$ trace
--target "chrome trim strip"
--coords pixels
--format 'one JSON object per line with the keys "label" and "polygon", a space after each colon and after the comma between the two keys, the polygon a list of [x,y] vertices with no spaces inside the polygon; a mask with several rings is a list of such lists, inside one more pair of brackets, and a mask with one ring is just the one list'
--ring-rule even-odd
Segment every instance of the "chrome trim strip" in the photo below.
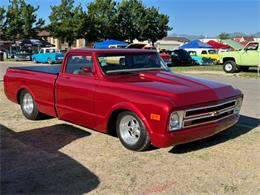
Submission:
{"label": "chrome trim strip", "polygon": [[217,116],[226,112],[231,111],[235,109],[235,106],[231,106],[223,109],[210,112],[208,112],[200,114],[194,115],[184,118],[184,121],[190,121],[194,120],[201,119],[209,117]]}
{"label": "chrome trim strip", "polygon": [[216,107],[227,104],[233,102],[235,102],[235,105],[237,101],[238,100],[234,99],[232,100],[231,100],[221,103],[209,106],[200,107],[186,110],[185,112],[184,119],[186,117],[186,113],[190,111],[193,111],[205,109]]}
{"label": "chrome trim strip", "polygon": [[209,121],[205,122],[192,125],[186,126],[185,128],[184,124],[184,120],[183,123],[182,127],[183,125],[182,129],[183,127],[183,129],[192,127],[201,125],[205,125],[211,123],[217,122],[221,120],[223,120],[229,117],[236,115],[237,115],[239,114],[234,114],[233,112],[233,114],[225,116],[225,117],[211,121]]}

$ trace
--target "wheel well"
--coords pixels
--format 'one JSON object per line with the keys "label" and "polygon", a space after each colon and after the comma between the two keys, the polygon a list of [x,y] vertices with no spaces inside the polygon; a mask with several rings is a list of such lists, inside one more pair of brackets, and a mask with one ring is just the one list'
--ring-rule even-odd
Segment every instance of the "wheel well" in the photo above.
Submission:
{"label": "wheel well", "polygon": [[119,114],[125,111],[129,111],[130,110],[122,109],[116,109],[118,110],[114,110],[111,114],[109,118],[107,128],[108,134],[112,135],[113,136],[117,136],[116,129],[116,121]]}
{"label": "wheel well", "polygon": [[234,61],[235,63],[235,59],[230,57],[226,57],[228,58],[223,58],[223,64],[227,61]]}
{"label": "wheel well", "polygon": [[26,89],[23,88],[18,91],[16,99],[17,99],[17,103],[20,104],[20,96],[22,91]]}

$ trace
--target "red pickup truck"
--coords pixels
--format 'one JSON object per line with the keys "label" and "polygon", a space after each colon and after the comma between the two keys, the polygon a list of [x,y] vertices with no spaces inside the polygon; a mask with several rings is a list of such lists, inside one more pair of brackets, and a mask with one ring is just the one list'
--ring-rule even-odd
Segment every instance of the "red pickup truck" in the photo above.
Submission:
{"label": "red pickup truck", "polygon": [[145,150],[152,144],[158,147],[166,147],[201,139],[213,135],[234,125],[238,120],[243,96],[240,91],[228,85],[202,79],[179,75],[170,71],[156,51],[149,50],[127,49],[77,49],[68,51],[61,66],[38,66],[9,68],[4,77],[4,88],[6,96],[12,101],[19,104],[25,117],[32,120],[37,120],[47,116],[57,117],[62,120],[81,125],[105,133],[117,134],[121,142],[126,148],[137,151]]}

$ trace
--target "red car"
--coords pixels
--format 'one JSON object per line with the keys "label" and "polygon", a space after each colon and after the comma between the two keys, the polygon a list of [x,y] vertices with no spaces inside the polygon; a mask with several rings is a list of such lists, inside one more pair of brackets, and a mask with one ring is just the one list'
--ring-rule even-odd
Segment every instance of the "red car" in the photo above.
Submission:
{"label": "red car", "polygon": [[151,144],[158,147],[166,147],[205,138],[233,126],[239,120],[239,113],[243,97],[241,91],[228,85],[202,79],[185,76],[170,72],[168,68],[159,56],[157,52],[152,50],[124,49],[77,49],[68,51],[61,66],[38,66],[9,68],[4,77],[4,88],[6,96],[12,101],[20,104],[24,116],[29,119],[35,120],[50,116],[54,117],[106,133],[116,133],[124,146],[129,149],[137,151],[145,150]]}

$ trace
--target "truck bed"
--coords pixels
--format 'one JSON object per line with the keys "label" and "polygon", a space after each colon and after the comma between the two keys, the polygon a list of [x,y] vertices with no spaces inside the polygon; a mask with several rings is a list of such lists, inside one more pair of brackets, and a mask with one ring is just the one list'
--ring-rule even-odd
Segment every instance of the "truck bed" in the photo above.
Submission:
{"label": "truck bed", "polygon": [[61,65],[57,65],[55,66],[52,65],[48,66],[30,66],[14,67],[9,67],[12,69],[24,70],[36,72],[46,73],[51,74],[55,74],[55,75],[59,74],[61,67]]}

